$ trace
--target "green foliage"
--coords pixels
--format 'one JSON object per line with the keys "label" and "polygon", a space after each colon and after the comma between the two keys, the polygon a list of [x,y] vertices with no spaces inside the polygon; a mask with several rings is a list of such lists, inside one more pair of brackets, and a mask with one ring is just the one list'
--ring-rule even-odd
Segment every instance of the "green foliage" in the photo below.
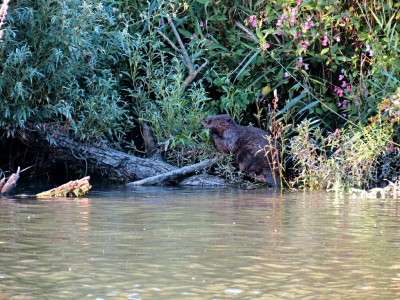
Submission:
{"label": "green foliage", "polygon": [[[130,110],[139,122],[145,122],[151,125],[156,139],[167,154],[167,159],[178,164],[190,162],[201,159],[201,152],[206,148],[204,144],[204,135],[198,134],[202,131],[201,120],[208,115],[209,103],[209,98],[200,77],[185,89],[181,86],[188,72],[179,55],[171,50],[157,30],[164,31],[166,27],[162,26],[166,20],[162,16],[168,13],[173,14],[177,6],[162,1],[158,7],[159,13],[154,13],[152,7],[157,7],[154,3],[150,4],[147,11],[143,12],[133,24],[127,21],[125,23],[125,28],[116,36],[121,53],[128,63],[127,69],[121,73],[127,95],[130,100]],[[202,60],[202,53],[199,49],[201,45],[190,41],[185,46],[194,65],[197,66]],[[185,35],[185,31],[178,26],[179,31]],[[141,28],[142,32],[133,31],[133,29]],[[173,35],[168,38],[173,39]]]}
{"label": "green foliage", "polygon": [[[332,130],[349,122],[356,123],[360,122],[365,123],[376,110],[376,106],[383,97],[393,92],[396,80],[399,76],[399,66],[400,62],[398,42],[399,28],[399,5],[392,2],[378,1],[360,3],[356,1],[280,1],[255,2],[222,0],[204,5],[204,15],[197,17],[206,25],[201,30],[203,36],[208,35],[212,42],[207,49],[209,56],[219,62],[213,70],[217,77],[208,79],[221,94],[220,109],[240,115],[252,108],[255,102],[260,99],[260,92],[267,87],[270,91],[277,88],[281,99],[285,99],[280,105],[281,111],[280,115],[289,115],[291,123],[297,123],[306,117],[313,117],[321,120],[323,127]],[[265,95],[268,99],[272,99],[272,95]]]}
{"label": "green foliage", "polygon": [[23,128],[27,122],[56,122],[60,124],[69,124],[76,136],[82,139],[99,139],[120,137],[129,124],[125,103],[121,98],[118,91],[118,80],[112,69],[118,57],[113,41],[112,32],[116,25],[115,12],[107,2],[100,3],[91,1],[82,2],[74,0],[51,2],[40,0],[15,1],[9,15],[9,26],[5,31],[4,41],[1,45],[3,56],[0,78],[0,127],[7,129],[8,135],[12,135],[17,128]]}
{"label": "green foliage", "polygon": [[326,137],[322,133],[321,128],[316,123],[305,120],[294,130],[299,134],[292,138],[290,142],[290,152],[295,163],[295,169],[299,172],[291,184],[297,185],[303,189],[316,190],[330,188],[336,190],[340,190],[352,187],[367,187],[372,183],[378,181],[378,164],[379,160],[385,152],[393,132],[391,128],[377,123],[373,123],[364,127],[351,127],[342,131],[338,130]]}

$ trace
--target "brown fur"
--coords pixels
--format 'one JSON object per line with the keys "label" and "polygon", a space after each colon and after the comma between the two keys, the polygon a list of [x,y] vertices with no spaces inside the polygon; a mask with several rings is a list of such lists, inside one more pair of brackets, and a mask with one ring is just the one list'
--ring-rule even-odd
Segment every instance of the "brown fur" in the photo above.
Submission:
{"label": "brown fur", "polygon": [[275,186],[279,184],[279,179],[275,183],[268,160],[266,156],[270,150],[265,136],[268,134],[259,128],[238,125],[230,116],[225,114],[223,115],[218,115],[207,118],[202,121],[203,126],[209,129],[214,145],[219,152],[228,153],[232,153],[234,156],[236,165],[248,176],[253,177],[256,181],[266,183]]}

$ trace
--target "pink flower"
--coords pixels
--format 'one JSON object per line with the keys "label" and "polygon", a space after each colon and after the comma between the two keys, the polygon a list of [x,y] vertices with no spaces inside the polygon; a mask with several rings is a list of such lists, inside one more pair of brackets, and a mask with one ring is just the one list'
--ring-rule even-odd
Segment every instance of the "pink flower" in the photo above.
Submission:
{"label": "pink flower", "polygon": [[302,4],[302,0],[298,0],[297,2],[297,6],[300,6]]}
{"label": "pink flower", "polygon": [[351,91],[351,85],[347,85],[346,90],[349,94]]}
{"label": "pink flower", "polygon": [[[334,87],[334,91],[339,97],[343,97],[344,93],[343,95],[343,90],[336,86]],[[338,102],[338,106],[340,107],[340,102]]]}
{"label": "pink flower", "polygon": [[288,78],[290,75],[290,74],[287,70],[284,74],[284,78]]}
{"label": "pink flower", "polygon": [[346,81],[343,81],[341,86],[342,88],[346,88],[347,84],[346,85]]}
{"label": "pink flower", "polygon": [[277,33],[278,36],[282,36],[283,34],[283,30],[281,29],[279,29]]}
{"label": "pink flower", "polygon": [[345,77],[341,74],[340,74],[338,79],[340,80],[338,81],[342,81],[344,78]]}
{"label": "pink flower", "polygon": [[309,22],[306,22],[302,24],[303,28],[307,31],[311,29]]}
{"label": "pink flower", "polygon": [[307,14],[306,19],[309,23],[310,22],[312,18],[312,16],[308,15]]}
{"label": "pink flower", "polygon": [[268,43],[266,43],[265,48],[265,49],[269,49],[270,48],[270,44]]}
{"label": "pink flower", "polygon": [[327,46],[328,44],[328,35],[326,32],[323,37],[323,38],[322,42],[321,42],[323,46]]}
{"label": "pink flower", "polygon": [[340,36],[336,36],[335,39],[337,42],[340,42],[341,39]]}
{"label": "pink flower", "polygon": [[258,22],[256,16],[253,15],[249,17],[249,21],[253,28],[256,27]]}
{"label": "pink flower", "polygon": [[345,99],[342,103],[342,108],[344,108],[344,110],[347,106],[347,102]]}
{"label": "pink flower", "polygon": [[204,23],[201,21],[200,20],[199,25],[202,29],[204,27]]}
{"label": "pink flower", "polygon": [[309,70],[309,64],[304,64],[304,68],[305,70]]}
{"label": "pink flower", "polygon": [[290,17],[289,21],[291,26],[293,27],[295,24],[295,19],[292,15],[292,17]]}

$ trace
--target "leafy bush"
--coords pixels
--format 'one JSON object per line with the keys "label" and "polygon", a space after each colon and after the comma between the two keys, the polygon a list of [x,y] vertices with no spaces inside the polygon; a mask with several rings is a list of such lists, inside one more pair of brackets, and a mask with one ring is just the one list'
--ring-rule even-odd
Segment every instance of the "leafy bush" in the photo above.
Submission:
{"label": "leafy bush", "polygon": [[115,10],[105,2],[100,3],[92,1],[83,2],[74,0],[52,2],[51,6],[47,1],[36,0],[34,1],[15,1],[8,16],[9,25],[4,32],[4,42],[0,45],[3,56],[0,78],[0,127],[7,129],[8,135],[13,135],[17,128],[23,128],[27,122],[56,122],[60,124],[69,124],[76,136],[82,139],[98,139],[120,137],[129,123],[126,106],[118,92],[118,80],[112,69],[118,57],[113,46],[112,30],[116,28]]}
{"label": "leafy bush", "polygon": [[[308,116],[320,119],[323,127],[332,130],[351,121],[366,123],[369,117],[375,113],[378,100],[394,91],[395,79],[399,77],[398,27],[397,21],[399,4],[381,1],[359,3],[352,1],[335,2],[322,0],[316,1],[301,0],[256,2],[223,0],[215,2],[205,1],[204,15],[198,17],[205,25],[201,30],[202,36],[208,35],[212,42],[208,47],[208,55],[221,63],[214,66],[214,77],[209,79],[222,96],[219,103],[220,109],[239,115],[254,109],[254,104],[262,97],[262,91],[278,89],[281,98],[286,99],[280,106],[280,115],[290,115],[290,123],[297,123]],[[271,102],[272,96],[266,93],[266,98]]]}
{"label": "leafy bush", "polygon": [[376,122],[367,126],[351,127],[345,130],[337,130],[325,138],[321,131],[321,128],[312,122],[305,120],[295,129],[298,135],[292,138],[290,142],[290,152],[295,163],[295,168],[298,172],[291,185],[297,185],[303,189],[316,190],[330,188],[336,190],[340,190],[352,187],[366,187],[373,183],[378,182],[378,173],[379,159],[384,155],[393,132],[391,128]]}

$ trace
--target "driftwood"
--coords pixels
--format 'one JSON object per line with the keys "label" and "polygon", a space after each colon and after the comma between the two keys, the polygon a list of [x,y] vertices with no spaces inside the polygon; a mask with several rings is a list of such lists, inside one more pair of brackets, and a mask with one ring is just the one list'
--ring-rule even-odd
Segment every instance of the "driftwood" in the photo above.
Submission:
{"label": "driftwood", "polygon": [[[39,198],[48,197],[77,197],[85,195],[91,188],[89,181],[90,177],[88,175],[87,177],[77,180],[69,182],[60,186],[44,192],[38,194],[35,196]],[[0,194],[7,193],[14,189],[18,180],[20,176],[20,167],[18,167],[17,172],[11,175],[6,182],[4,177],[0,182]]]}
{"label": "driftwood", "polygon": [[191,165],[187,166],[165,173],[137,181],[128,183],[127,186],[132,186],[149,185],[147,186],[156,185],[175,185],[185,178],[202,170],[210,167],[216,163],[218,159],[214,158],[215,159],[208,159],[196,164]]}
{"label": "driftwood", "polygon": [[6,183],[4,177],[0,182],[0,186],[1,190],[0,192],[1,194],[10,192],[16,185],[17,182],[20,176],[20,167],[18,167],[17,172],[12,174],[8,179]]}
{"label": "driftwood", "polygon": [[92,186],[89,184],[90,176],[88,176],[74,181],[71,181],[67,183],[47,191],[36,194],[36,197],[40,198],[61,197],[79,197],[84,195],[88,193]]}

